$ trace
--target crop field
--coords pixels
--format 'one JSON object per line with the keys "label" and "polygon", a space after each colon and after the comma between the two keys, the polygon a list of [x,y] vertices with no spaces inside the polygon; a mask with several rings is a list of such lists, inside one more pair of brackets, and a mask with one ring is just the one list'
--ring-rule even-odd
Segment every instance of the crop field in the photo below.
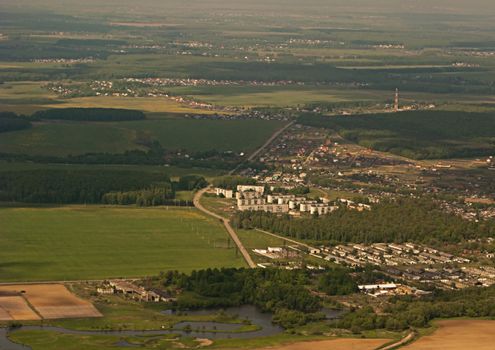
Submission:
{"label": "crop field", "polygon": [[410,345],[404,347],[405,350],[442,350],[446,349],[453,350],[462,350],[472,348],[482,350],[488,350],[492,349],[495,342],[495,321],[483,320],[444,320],[436,323],[439,328],[432,334],[421,338]]}
{"label": "crop field", "polygon": [[227,248],[227,234],[219,223],[202,215],[194,209],[178,209],[158,208],[148,209],[90,206],[67,206],[46,208],[0,208],[0,247],[0,280],[5,281],[63,280],[97,279],[115,277],[130,277],[151,275],[168,270],[190,271],[197,268],[232,266],[244,266],[242,258],[237,257],[233,248]]}
{"label": "crop field", "polygon": [[115,122],[95,123],[59,122],[37,123],[29,129],[2,134],[0,138],[0,147],[2,152],[9,153],[59,156],[74,155],[94,152],[121,153],[127,150],[140,149],[145,149],[136,143],[138,139],[157,140],[164,148],[174,150],[183,149],[191,151],[203,151],[212,150],[242,152],[251,152],[261,145],[278,129],[282,127],[283,123],[278,121],[244,120],[227,121],[221,120],[195,120],[174,118],[176,119],[165,119],[145,120],[133,122]]}
{"label": "crop field", "polygon": [[378,348],[390,340],[384,339],[335,339],[333,340],[315,341],[303,342],[286,345],[272,347],[264,349],[283,350],[304,350],[308,349],[321,350],[327,349],[338,350],[372,350]]}
{"label": "crop field", "polygon": [[[0,286],[0,310],[7,310],[10,318],[0,318],[0,321],[17,320],[36,320],[40,319],[39,315],[44,319],[81,318],[102,316],[96,308],[90,303],[79,298],[67,290],[66,286],[59,284],[29,284],[27,285],[10,285]],[[4,297],[3,295],[9,295],[13,296]]]}

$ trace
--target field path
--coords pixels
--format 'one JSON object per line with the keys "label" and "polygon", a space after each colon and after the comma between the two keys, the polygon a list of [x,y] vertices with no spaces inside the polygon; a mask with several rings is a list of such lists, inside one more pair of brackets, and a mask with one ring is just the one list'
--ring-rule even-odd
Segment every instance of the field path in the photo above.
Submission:
{"label": "field path", "polygon": [[394,343],[389,345],[382,348],[379,349],[381,350],[391,350],[396,349],[402,346],[411,341],[415,338],[416,334],[415,332],[412,332],[408,334],[405,337]]}
{"label": "field path", "polygon": [[292,239],[279,235],[263,230],[259,229],[253,229],[257,231],[276,238],[287,241],[287,242],[295,244],[299,246],[305,247],[309,250],[313,250],[316,249],[316,248],[309,245]]}
{"label": "field path", "polygon": [[202,195],[210,188],[208,187],[198,191],[195,195],[193,201],[195,207],[199,210],[206,214],[219,220],[223,223],[227,231],[234,242],[243,256],[246,262],[250,268],[254,268],[257,266],[254,262],[246,249],[243,245],[234,229],[232,227],[229,220],[221,216],[210,211],[203,206],[200,202]]}

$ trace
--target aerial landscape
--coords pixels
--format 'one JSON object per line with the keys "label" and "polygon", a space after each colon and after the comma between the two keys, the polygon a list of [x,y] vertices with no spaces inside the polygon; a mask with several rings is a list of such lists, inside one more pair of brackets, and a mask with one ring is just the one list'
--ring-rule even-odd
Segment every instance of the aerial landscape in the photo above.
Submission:
{"label": "aerial landscape", "polygon": [[495,3],[491,0],[107,0],[1,0],[0,5],[0,350],[222,349],[303,350],[428,350],[493,349],[495,342]]}

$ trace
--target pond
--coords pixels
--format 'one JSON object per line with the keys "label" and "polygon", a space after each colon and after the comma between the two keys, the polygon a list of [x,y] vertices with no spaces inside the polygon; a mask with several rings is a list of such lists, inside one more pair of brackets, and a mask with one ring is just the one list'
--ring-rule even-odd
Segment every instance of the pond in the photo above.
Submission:
{"label": "pond", "polygon": [[[83,335],[110,335],[119,337],[144,336],[157,336],[174,334],[200,338],[221,339],[229,338],[238,339],[245,339],[263,337],[275,335],[283,332],[283,328],[279,326],[272,324],[272,315],[269,313],[264,313],[253,306],[245,305],[245,306],[217,309],[200,310],[181,312],[182,316],[183,314],[194,316],[218,314],[222,312],[228,315],[235,316],[239,319],[249,321],[249,323],[258,326],[257,330],[244,332],[240,331],[244,325],[243,323],[237,324],[218,322],[204,321],[185,321],[177,323],[171,330],[159,330],[137,331],[128,330],[116,331],[99,330],[91,331],[72,330],[60,327],[44,326],[24,326],[9,330],[5,328],[0,328],[0,350],[29,350],[29,347],[13,343],[7,337],[9,333],[21,330],[39,330],[56,332],[64,334]],[[322,310],[326,315],[328,319],[337,318],[341,313],[340,311],[326,309]],[[118,343],[121,346],[133,347],[134,346],[122,340]],[[168,314],[172,314],[175,312],[167,310],[162,312]]]}

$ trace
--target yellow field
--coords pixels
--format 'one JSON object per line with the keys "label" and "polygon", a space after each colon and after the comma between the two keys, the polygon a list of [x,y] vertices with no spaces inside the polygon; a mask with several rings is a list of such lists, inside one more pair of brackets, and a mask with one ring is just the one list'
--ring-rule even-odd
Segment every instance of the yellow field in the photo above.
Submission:
{"label": "yellow field", "polygon": [[319,341],[314,341],[297,343],[286,345],[267,348],[265,349],[276,350],[372,350],[377,348],[390,341],[389,339],[356,339],[348,338],[344,339],[340,339]]}
{"label": "yellow field", "polygon": [[[219,112],[200,109],[194,109],[166,98],[136,97],[97,96],[66,99],[61,99],[55,94],[42,87],[47,82],[37,82],[25,81],[23,82],[10,82],[0,85],[0,97],[1,111],[10,111],[23,114],[30,114],[38,110],[53,108],[82,107],[120,108],[129,109],[134,109],[152,113],[155,112],[213,114]],[[0,68],[8,68],[3,66],[7,63],[0,62]],[[27,63],[33,65],[36,63]]]}
{"label": "yellow field", "polygon": [[91,303],[81,299],[70,292],[64,285],[58,284],[31,284],[27,285],[16,285],[0,286],[0,310],[6,311],[0,314],[0,320],[36,320],[40,319],[39,314],[45,319],[92,317],[100,317],[102,316],[96,308]]}
{"label": "yellow field", "polygon": [[44,108],[56,108],[79,107],[86,108],[90,107],[113,108],[134,109],[149,112],[190,113],[210,114],[217,113],[214,111],[196,109],[185,106],[165,98],[139,97],[130,97],[103,96],[99,97],[85,97],[68,99],[59,104],[45,105]]}
{"label": "yellow field", "polygon": [[417,341],[403,348],[405,350],[463,350],[467,349],[486,350],[493,350],[495,347],[495,321],[483,320],[447,320],[437,322],[439,329],[432,334],[421,338]]}

